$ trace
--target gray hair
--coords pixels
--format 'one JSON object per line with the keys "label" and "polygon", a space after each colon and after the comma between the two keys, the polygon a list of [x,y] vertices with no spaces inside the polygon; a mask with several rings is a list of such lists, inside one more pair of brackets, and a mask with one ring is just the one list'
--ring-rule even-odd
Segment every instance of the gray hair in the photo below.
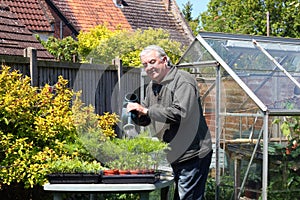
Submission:
{"label": "gray hair", "polygon": [[146,47],[141,51],[140,56],[141,57],[147,54],[152,51],[154,51],[158,53],[158,55],[161,59],[166,56],[167,58],[167,62],[169,67],[173,66],[172,65],[170,59],[167,55],[164,49],[157,45],[150,45]]}

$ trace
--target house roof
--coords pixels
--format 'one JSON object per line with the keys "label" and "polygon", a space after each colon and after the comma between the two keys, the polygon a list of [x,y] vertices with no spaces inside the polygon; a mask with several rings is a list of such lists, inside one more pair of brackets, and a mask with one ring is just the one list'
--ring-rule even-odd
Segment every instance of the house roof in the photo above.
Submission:
{"label": "house roof", "polygon": [[42,46],[42,45],[32,34],[18,18],[14,13],[10,12],[10,8],[6,5],[0,3],[0,55],[13,55],[24,56],[24,49],[28,47],[32,47],[37,49],[37,59],[51,60],[55,58]]}
{"label": "house roof", "polygon": [[[79,31],[87,31],[99,24],[105,24],[109,29],[114,30],[119,27],[135,30],[140,29],[144,30],[150,27],[155,28],[161,28],[169,31],[172,38],[186,45],[190,44],[194,39],[192,32],[188,26],[177,5],[175,0],[117,0],[123,4],[117,7],[113,0],[90,0],[86,1],[80,0],[1,0],[0,4],[8,6],[10,11],[8,15],[6,8],[1,10],[1,22],[3,26],[6,22],[2,23],[7,19],[16,21],[20,19],[14,27],[10,26],[2,27],[1,38],[11,43],[22,42],[21,48],[36,45],[36,39],[29,38],[32,33],[43,32],[53,33],[52,23],[55,21],[51,11],[55,6],[55,12],[59,12],[60,16],[63,16],[66,23],[73,28],[73,34],[77,35]],[[5,36],[4,31],[8,31],[15,36]],[[1,49],[0,52],[14,53],[14,51]],[[17,34],[12,31],[14,29],[23,30]],[[38,55],[45,53],[43,49]],[[41,45],[36,49],[42,49]],[[45,55],[41,57],[49,57]],[[9,16],[4,17],[4,14]],[[27,31],[31,31],[31,34]],[[2,40],[2,46],[4,45]]]}
{"label": "house roof", "polygon": [[32,32],[53,32],[51,25],[54,21],[54,17],[52,16],[50,11],[47,6],[46,2],[43,0],[1,0],[2,4],[7,5],[10,9],[10,11],[14,13],[17,17],[26,27],[28,29]]}
{"label": "house roof", "polygon": [[47,0],[55,5],[58,10],[67,18],[70,23],[74,25],[78,31],[88,31],[92,28],[96,26],[101,24],[105,24],[109,29],[114,30],[120,26],[125,29],[132,29],[126,18],[120,9],[114,4],[113,0],[91,0],[87,1],[77,0]]}
{"label": "house roof", "polygon": [[188,45],[192,42],[194,38],[191,31],[186,23],[184,18],[181,13],[175,1],[165,0],[125,0],[125,4],[122,9],[121,9],[129,22],[133,29],[146,29],[150,27],[155,28],[161,28],[169,31],[172,39],[179,41],[184,44]]}
{"label": "house roof", "polygon": [[155,28],[161,28],[169,31],[172,39],[179,41],[187,45],[191,43],[194,39],[192,32],[188,26],[177,5],[175,0],[121,0],[122,6],[116,6],[113,0],[89,0],[87,5],[86,1],[78,0],[46,0],[55,5],[59,12],[61,12],[67,19],[77,30],[86,31],[100,24],[106,24],[109,29],[113,30],[120,26],[126,29],[134,29],[132,30],[140,29],[144,30],[150,27]]}

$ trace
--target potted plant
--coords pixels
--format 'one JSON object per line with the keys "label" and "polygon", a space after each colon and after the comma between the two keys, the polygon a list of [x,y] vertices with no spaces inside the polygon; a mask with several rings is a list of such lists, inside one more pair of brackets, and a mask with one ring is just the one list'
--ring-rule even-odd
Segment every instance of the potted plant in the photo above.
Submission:
{"label": "potted plant", "polygon": [[[153,183],[159,179],[159,174],[158,167],[160,162],[165,159],[165,151],[168,147],[168,144],[152,138],[150,137],[146,137],[142,134],[141,134],[134,138],[124,138],[122,139],[118,138],[114,138],[103,143],[100,150],[103,159],[105,160],[104,165],[107,169],[103,170],[102,183]],[[113,174],[109,173],[108,169],[112,170],[113,169],[116,171]]]}
{"label": "potted plant", "polygon": [[[148,169],[157,170],[159,164],[161,160],[165,158],[164,155],[165,155],[164,150],[168,148],[167,144],[157,140],[154,140],[151,138],[141,136],[131,139],[121,139],[115,138],[111,140],[104,145],[102,150],[103,156],[107,158],[111,158],[111,160],[107,161],[106,164],[107,167],[113,169],[125,170]],[[106,148],[107,145],[111,148]],[[111,151],[112,148],[115,151]],[[108,149],[110,151],[104,151]]]}

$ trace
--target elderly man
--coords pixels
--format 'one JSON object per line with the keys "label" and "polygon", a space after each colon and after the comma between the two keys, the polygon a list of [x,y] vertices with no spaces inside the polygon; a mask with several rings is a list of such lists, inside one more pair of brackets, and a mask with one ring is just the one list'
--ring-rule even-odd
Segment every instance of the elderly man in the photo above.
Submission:
{"label": "elderly man", "polygon": [[180,199],[199,200],[204,199],[205,184],[208,176],[212,153],[211,137],[203,113],[197,83],[193,76],[187,72],[182,70],[178,70],[177,67],[171,65],[169,58],[161,47],[154,45],[150,45],[141,52],[140,58],[145,70],[151,81],[147,87],[145,98],[141,104],[135,103],[128,103],[127,107],[127,111],[137,113],[138,118],[133,120],[139,125],[146,126],[152,123],[155,129],[157,136],[162,140],[170,144],[170,149],[167,153],[167,158],[170,163],[173,170],[176,185],[174,197],[175,200]]}

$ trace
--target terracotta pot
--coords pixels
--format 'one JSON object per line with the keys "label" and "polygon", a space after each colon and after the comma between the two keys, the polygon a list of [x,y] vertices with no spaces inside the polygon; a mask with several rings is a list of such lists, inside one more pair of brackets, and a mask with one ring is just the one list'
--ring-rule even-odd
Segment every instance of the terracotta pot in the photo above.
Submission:
{"label": "terracotta pot", "polygon": [[119,170],[119,174],[122,175],[130,174],[130,171],[128,170]]}
{"label": "terracotta pot", "polygon": [[142,170],[136,169],[134,170],[130,170],[130,173],[133,174],[142,174]]}
{"label": "terracotta pot", "polygon": [[115,169],[105,169],[107,170],[103,170],[103,174],[106,175],[118,175],[119,174],[119,170]]}

